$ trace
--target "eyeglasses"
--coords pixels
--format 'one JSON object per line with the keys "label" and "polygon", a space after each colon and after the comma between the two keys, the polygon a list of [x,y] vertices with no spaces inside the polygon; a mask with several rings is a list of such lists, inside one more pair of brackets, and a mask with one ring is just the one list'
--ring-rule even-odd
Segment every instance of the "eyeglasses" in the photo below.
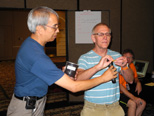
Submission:
{"label": "eyeglasses", "polygon": [[47,27],[54,28],[52,29],[56,30],[60,27],[57,25],[51,26],[45,25]]}
{"label": "eyeglasses", "polygon": [[133,57],[125,57],[128,59],[133,59]]}
{"label": "eyeglasses", "polygon": [[97,35],[101,37],[103,37],[105,34],[107,37],[111,36],[111,33],[95,33],[92,35]]}

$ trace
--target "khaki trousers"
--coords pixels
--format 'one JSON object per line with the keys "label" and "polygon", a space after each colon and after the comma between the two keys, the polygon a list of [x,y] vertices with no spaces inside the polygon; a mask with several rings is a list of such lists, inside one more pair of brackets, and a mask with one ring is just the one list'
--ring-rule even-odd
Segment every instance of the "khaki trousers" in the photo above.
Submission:
{"label": "khaki trousers", "polygon": [[120,107],[119,102],[116,102],[112,104],[105,105],[97,104],[86,101],[85,100],[83,110],[81,112],[81,116],[123,116],[125,115],[123,110],[121,106]]}
{"label": "khaki trousers", "polygon": [[26,109],[25,107],[26,105],[26,101],[17,99],[17,98],[13,96],[15,95],[13,95],[10,103],[8,107],[7,114],[7,116],[42,116],[44,115],[44,111],[46,100],[46,96],[45,96],[42,98],[36,101],[36,105],[35,108],[36,106],[35,110],[30,109]]}

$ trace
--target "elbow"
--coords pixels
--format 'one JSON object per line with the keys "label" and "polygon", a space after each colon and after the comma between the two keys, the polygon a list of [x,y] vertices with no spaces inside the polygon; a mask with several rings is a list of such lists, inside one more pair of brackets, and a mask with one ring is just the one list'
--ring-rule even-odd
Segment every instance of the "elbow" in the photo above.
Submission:
{"label": "elbow", "polygon": [[74,88],[73,87],[70,91],[73,93],[79,92]]}
{"label": "elbow", "polygon": [[134,80],[133,76],[132,78],[129,79],[129,84],[133,84]]}
{"label": "elbow", "polygon": [[75,93],[81,91],[77,85],[75,85],[69,90],[73,93]]}
{"label": "elbow", "polygon": [[71,91],[73,93],[79,92],[75,90]]}
{"label": "elbow", "polygon": [[131,84],[133,84],[133,80],[132,80],[128,82]]}
{"label": "elbow", "polygon": [[71,92],[74,93],[78,92],[80,91],[76,89],[72,89]]}
{"label": "elbow", "polygon": [[134,80],[134,76],[132,75],[131,77],[130,84],[133,84]]}

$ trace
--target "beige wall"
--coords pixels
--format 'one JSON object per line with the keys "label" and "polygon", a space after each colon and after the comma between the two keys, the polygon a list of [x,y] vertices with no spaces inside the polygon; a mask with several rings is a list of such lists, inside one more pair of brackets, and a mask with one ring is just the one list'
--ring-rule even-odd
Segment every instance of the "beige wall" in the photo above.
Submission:
{"label": "beige wall", "polygon": [[[0,2],[0,7],[3,8],[31,8],[42,5],[51,7],[52,8],[58,10],[66,10],[67,12],[67,19],[68,23],[67,28],[66,30],[68,34],[67,39],[69,43],[68,44],[68,57],[70,61],[76,62],[80,55],[84,53],[93,48],[93,45],[81,44],[75,44],[75,11],[78,10],[97,10],[102,11],[102,21],[108,23],[109,23],[110,26],[112,30],[113,35],[111,49],[112,49],[119,52],[126,48],[131,48],[133,49],[135,53],[136,59],[146,60],[150,62],[150,65],[148,70],[150,73],[153,69],[153,7],[154,3],[153,0],[147,0],[149,1],[141,0],[107,0],[87,0],[79,0],[79,7],[77,1],[78,0],[26,0],[26,2],[23,1],[25,0],[4,0]],[[122,9],[121,7],[122,4]]]}
{"label": "beige wall", "polygon": [[[108,0],[104,1],[96,0],[89,0],[88,3],[89,3],[88,5],[86,0],[80,0],[80,10],[95,10],[102,11],[102,22],[109,24],[111,28],[114,35],[114,38],[112,40],[112,44],[111,49],[118,51],[120,51],[120,0],[116,0],[116,3],[115,0]],[[75,27],[74,29],[75,21],[75,15],[74,11],[68,11],[68,30],[69,36],[68,34],[69,46],[69,60],[71,60],[73,62],[77,62],[78,59],[80,55],[88,51],[93,48],[93,44],[75,44]],[[89,39],[91,39],[90,37]],[[75,53],[77,54],[74,54]]]}
{"label": "beige wall", "polygon": [[[78,0],[26,0],[26,5],[24,4],[24,0],[4,0],[0,2],[0,7],[3,8],[25,8],[25,5],[27,8],[31,8],[42,5],[50,7],[57,10],[66,10],[67,14],[67,29],[66,27],[68,45],[68,57],[70,61],[75,62],[76,62],[80,55],[88,51],[93,48],[93,44],[75,44],[75,11],[78,10],[97,10],[102,11],[102,22],[105,22],[109,24],[112,30],[113,35],[111,49],[119,52],[126,48],[130,48],[134,50],[136,58],[137,59],[150,61],[150,65],[148,69],[148,72],[152,72],[154,66],[153,65],[154,63],[153,52],[153,28],[154,26],[153,21],[154,1],[152,0],[144,1],[146,0],[90,0],[79,0],[79,5],[79,7],[77,2]],[[4,42],[4,40],[0,40],[2,42]],[[2,34],[0,37],[3,36]],[[12,27],[9,28],[12,29]],[[2,46],[1,49],[3,49]],[[14,43],[9,43],[12,44]]]}
{"label": "beige wall", "polygon": [[24,0],[1,0],[0,3],[0,7],[5,8],[24,8]]}
{"label": "beige wall", "polygon": [[28,30],[26,20],[28,20],[24,17],[27,17],[28,11],[24,11],[18,10],[14,11],[10,10],[6,10],[4,11],[0,11],[0,15],[2,16],[0,19],[0,47],[1,45],[0,54],[0,60],[6,60],[15,59],[16,55],[21,43],[23,42],[26,37],[30,35],[30,32]]}
{"label": "beige wall", "polygon": [[145,0],[125,0],[123,1],[122,14],[122,50],[126,49],[127,48],[132,48],[134,52],[135,56],[135,59],[149,61],[150,63],[149,62],[148,72],[151,72],[153,68],[153,52],[154,54],[153,47],[153,26],[154,26],[153,19],[154,18],[153,11],[153,0],[149,0],[145,2]]}
{"label": "beige wall", "polygon": [[76,10],[77,8],[77,0],[26,0],[27,2],[27,8],[31,8],[36,7],[41,5],[42,6],[47,6],[57,10]]}

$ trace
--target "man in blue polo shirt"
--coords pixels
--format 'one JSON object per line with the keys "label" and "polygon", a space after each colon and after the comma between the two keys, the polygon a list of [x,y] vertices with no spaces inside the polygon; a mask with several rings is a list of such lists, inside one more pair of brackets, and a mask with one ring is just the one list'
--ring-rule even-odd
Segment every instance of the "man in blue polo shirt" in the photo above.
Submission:
{"label": "man in blue polo shirt", "polygon": [[[67,75],[59,69],[56,66],[51,60],[45,53],[44,51],[44,47],[47,42],[54,41],[59,31],[58,24],[58,20],[59,16],[58,15],[55,11],[50,8],[42,6],[33,9],[29,12],[27,24],[28,24],[28,27],[31,32],[31,36],[26,39],[21,46],[16,58],[15,65],[16,82],[15,87],[14,93],[8,108],[7,115],[8,116],[43,116],[44,114],[44,109],[46,101],[46,95],[48,90],[48,86],[52,85],[54,83],[70,91],[75,92],[86,90],[93,87],[97,85],[108,81],[114,78],[116,78],[116,74],[117,74],[116,68],[112,67],[107,70],[103,75],[101,75],[97,78],[85,81],[74,81]],[[99,67],[103,68],[109,65],[113,59],[113,58],[107,55],[102,59],[101,63],[102,62],[100,66]]]}

